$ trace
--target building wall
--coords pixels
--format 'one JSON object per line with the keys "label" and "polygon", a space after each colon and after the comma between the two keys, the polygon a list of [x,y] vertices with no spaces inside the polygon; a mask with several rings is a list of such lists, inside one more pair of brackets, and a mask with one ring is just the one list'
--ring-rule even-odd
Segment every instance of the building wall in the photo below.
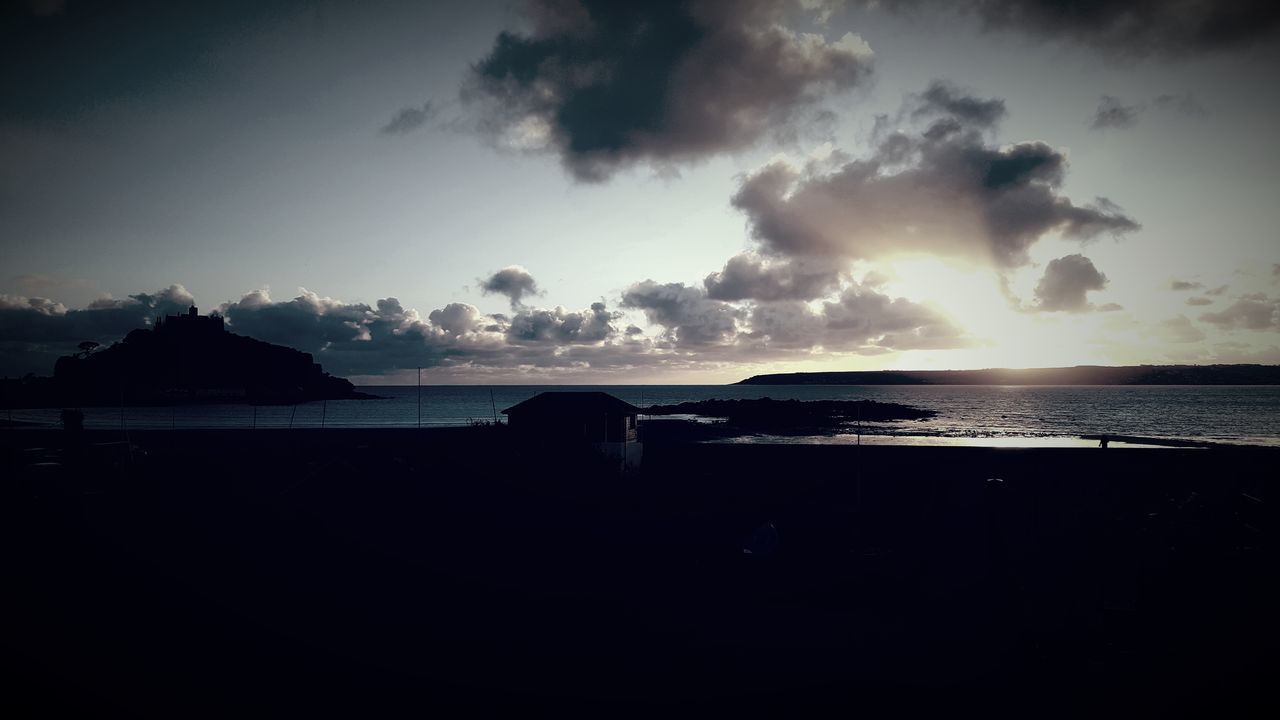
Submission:
{"label": "building wall", "polygon": [[597,419],[590,416],[550,416],[525,412],[513,412],[508,415],[509,426],[520,433],[564,441],[581,441],[601,443],[635,442],[638,438],[636,416],[602,414]]}

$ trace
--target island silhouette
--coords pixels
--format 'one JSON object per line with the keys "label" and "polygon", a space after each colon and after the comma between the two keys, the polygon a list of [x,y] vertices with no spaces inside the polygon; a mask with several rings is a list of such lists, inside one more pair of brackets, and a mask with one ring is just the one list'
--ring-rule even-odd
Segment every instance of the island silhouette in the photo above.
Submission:
{"label": "island silhouette", "polygon": [[326,373],[309,353],[228,332],[220,315],[201,315],[193,305],[186,314],[159,317],[153,326],[131,330],[122,340],[104,348],[93,342],[80,343],[79,352],[58,358],[52,378],[30,378],[5,382],[7,402],[11,407],[230,403],[283,404],[316,400],[373,398],[357,390],[349,380]]}
{"label": "island silhouette", "polygon": [[1280,366],[1255,364],[1215,364],[1202,365],[1081,366],[1048,368],[993,368],[969,370],[846,371],[778,373],[752,376],[733,384],[743,385],[1100,385],[1280,385]]}

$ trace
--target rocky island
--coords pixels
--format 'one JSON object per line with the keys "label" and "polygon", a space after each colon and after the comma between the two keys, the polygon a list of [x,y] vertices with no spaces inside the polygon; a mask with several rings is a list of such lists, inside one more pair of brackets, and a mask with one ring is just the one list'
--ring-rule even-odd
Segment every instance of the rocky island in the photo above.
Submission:
{"label": "rocky island", "polygon": [[184,315],[172,315],[157,320],[153,327],[134,329],[121,341],[99,350],[94,343],[82,344],[80,353],[59,358],[55,365],[53,378],[30,378],[6,383],[6,403],[12,407],[119,405],[157,405],[230,402],[234,403],[281,404],[330,399],[359,399],[373,397],[355,390],[351,381],[326,373],[310,354],[226,331],[220,315],[200,316],[194,306]]}
{"label": "rocky island", "polygon": [[900,404],[867,400],[775,400],[767,397],[758,399],[708,400],[667,405],[656,405],[643,409],[646,416],[696,416],[722,420],[711,424],[672,420],[647,423],[646,434],[651,437],[659,433],[665,440],[677,435],[690,439],[712,439],[760,433],[779,435],[820,435],[833,433],[838,429],[860,421],[877,422],[904,420],[925,420],[936,415],[935,411]]}

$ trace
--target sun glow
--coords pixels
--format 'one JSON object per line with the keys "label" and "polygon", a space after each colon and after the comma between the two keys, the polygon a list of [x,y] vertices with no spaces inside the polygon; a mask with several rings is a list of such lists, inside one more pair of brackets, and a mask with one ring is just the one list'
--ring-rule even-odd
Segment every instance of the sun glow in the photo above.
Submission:
{"label": "sun glow", "polygon": [[912,258],[885,262],[876,266],[884,278],[884,290],[890,294],[932,304],[944,311],[970,338],[972,345],[964,348],[937,350],[908,350],[893,356],[883,367],[901,369],[964,369],[994,367],[1044,367],[1083,364],[1105,364],[1107,359],[1093,342],[1107,314],[1034,313],[1023,311],[1034,302],[1024,288],[1034,286],[1026,280],[1036,272],[1030,268],[1011,275],[1008,294],[1002,288],[1000,275],[988,268],[966,267],[931,258]]}

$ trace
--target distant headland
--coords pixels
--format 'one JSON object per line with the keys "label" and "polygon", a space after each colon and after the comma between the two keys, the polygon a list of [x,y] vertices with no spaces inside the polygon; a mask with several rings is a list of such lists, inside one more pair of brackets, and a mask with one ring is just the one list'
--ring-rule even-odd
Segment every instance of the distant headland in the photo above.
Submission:
{"label": "distant headland", "polygon": [[734,383],[738,385],[1165,385],[1280,385],[1280,365],[1231,364],[1223,365],[1080,366],[1053,368],[910,371],[807,372],[759,375]]}
{"label": "distant headland", "polygon": [[4,382],[5,405],[32,407],[227,403],[284,404],[315,400],[373,398],[356,390],[350,381],[326,373],[309,353],[228,332],[220,315],[200,316],[195,306],[188,313],[157,318],[153,327],[134,329],[121,341],[101,349],[96,342],[81,343],[79,353],[58,358],[52,378],[32,377]]}

